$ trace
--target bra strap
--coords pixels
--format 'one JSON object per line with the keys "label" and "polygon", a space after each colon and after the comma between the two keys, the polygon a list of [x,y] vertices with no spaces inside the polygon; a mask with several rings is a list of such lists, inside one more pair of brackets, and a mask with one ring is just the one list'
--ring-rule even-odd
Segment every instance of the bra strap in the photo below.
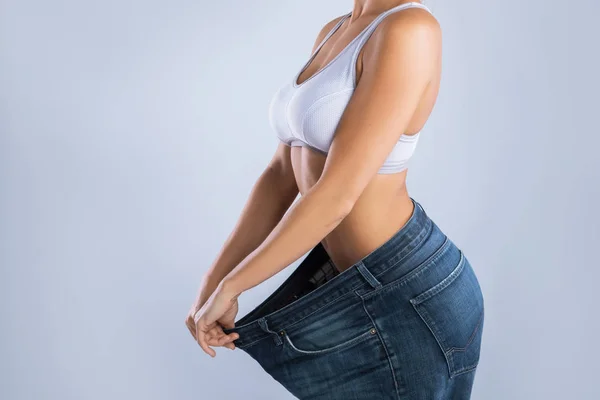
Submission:
{"label": "bra strap", "polygon": [[341,18],[338,22],[329,32],[315,49],[314,51],[295,77],[294,84],[295,84],[300,75],[306,70],[317,54],[321,48],[325,43],[339,28],[342,24],[352,13],[348,13]]}
{"label": "bra strap", "polygon": [[313,53],[313,56],[318,52],[325,43],[340,27],[343,23],[351,14],[351,12],[350,12],[340,18],[340,19],[324,38],[317,47]]}

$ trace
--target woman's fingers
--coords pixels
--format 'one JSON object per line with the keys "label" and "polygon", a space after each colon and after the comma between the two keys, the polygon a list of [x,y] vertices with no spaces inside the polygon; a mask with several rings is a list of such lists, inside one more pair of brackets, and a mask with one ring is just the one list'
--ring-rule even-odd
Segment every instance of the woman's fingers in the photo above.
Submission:
{"label": "woman's fingers", "polygon": [[234,344],[230,342],[231,343],[227,343],[223,345],[223,346],[232,350],[236,349],[235,348],[235,344]]}
{"label": "woman's fingers", "polygon": [[216,357],[216,352],[210,347],[207,340],[209,336],[208,333],[215,323],[209,325],[205,325],[201,317],[196,324],[196,339],[198,343],[203,350],[205,352],[212,357]]}
{"label": "woman's fingers", "polygon": [[235,346],[232,342],[239,338],[239,334],[235,332],[229,334],[225,334],[222,327],[216,323],[216,326],[212,327],[209,332],[209,336],[207,342],[212,346],[224,346],[234,350]]}
{"label": "woman's fingers", "polygon": [[[233,341],[239,338],[239,335],[236,333],[230,333],[232,334],[224,335],[218,338],[216,338],[216,344],[214,345],[221,346],[225,346],[228,344],[230,344],[234,346]],[[226,346],[230,348],[232,347]]]}
{"label": "woman's fingers", "polygon": [[188,329],[197,342],[204,351],[212,357],[216,357],[216,351],[209,346],[219,346],[226,347],[232,350],[236,347],[233,341],[239,338],[239,334],[235,332],[229,334],[225,334],[221,325],[215,322],[203,328],[200,328],[201,323],[200,319],[196,325],[194,322],[193,316],[190,315],[185,322]]}
{"label": "woman's fingers", "polygon": [[233,342],[233,341],[238,339],[239,338],[239,334],[235,332],[233,332],[223,337],[221,341],[222,345],[226,343]]}

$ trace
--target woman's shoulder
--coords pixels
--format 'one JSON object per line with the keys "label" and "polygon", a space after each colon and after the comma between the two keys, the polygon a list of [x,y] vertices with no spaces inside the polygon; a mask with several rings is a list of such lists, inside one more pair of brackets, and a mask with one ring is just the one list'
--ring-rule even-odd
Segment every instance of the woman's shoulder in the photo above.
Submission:
{"label": "woman's shoulder", "polygon": [[384,18],[379,25],[378,30],[383,31],[403,31],[407,32],[424,29],[441,33],[441,27],[439,22],[435,16],[429,11],[420,7],[412,7],[400,10],[399,10],[388,15]]}

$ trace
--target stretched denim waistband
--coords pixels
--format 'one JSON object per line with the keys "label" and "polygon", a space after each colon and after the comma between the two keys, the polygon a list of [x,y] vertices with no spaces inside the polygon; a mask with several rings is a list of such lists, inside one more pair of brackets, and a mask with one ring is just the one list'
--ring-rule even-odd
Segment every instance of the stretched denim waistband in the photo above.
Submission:
{"label": "stretched denim waistband", "polygon": [[[225,333],[237,332],[241,336],[234,342],[237,347],[242,348],[251,344],[265,337],[275,334],[328,304],[363,286],[372,285],[371,279],[398,265],[406,258],[413,253],[430,234],[434,226],[433,221],[428,217],[423,208],[417,201],[411,198],[414,205],[413,211],[409,219],[393,236],[380,246],[357,262],[334,277],[329,281],[296,300],[275,311],[256,319],[252,317],[256,310],[270,300],[268,299],[237,322],[234,328],[223,329]],[[328,257],[322,245],[317,245],[302,262],[307,261],[311,257],[326,261]]]}

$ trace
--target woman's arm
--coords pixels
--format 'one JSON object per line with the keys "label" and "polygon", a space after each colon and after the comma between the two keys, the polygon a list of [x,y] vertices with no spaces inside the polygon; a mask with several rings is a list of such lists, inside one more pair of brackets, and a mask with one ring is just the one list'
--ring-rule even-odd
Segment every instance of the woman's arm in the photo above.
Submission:
{"label": "woman's arm", "polygon": [[[235,266],[239,264],[247,255],[259,245],[276,225],[298,194],[299,190],[296,184],[290,158],[291,148],[281,141],[270,166],[259,179],[236,227],[213,264],[202,280],[197,297],[186,318],[186,324],[193,336],[197,337],[196,326],[194,316],[199,309],[208,299],[222,282],[223,277]],[[313,53],[324,38],[342,16],[340,16],[329,22],[322,28],[314,42],[312,50]],[[252,229],[255,218],[263,223],[258,233]],[[244,242],[248,231],[251,238],[251,242]],[[281,189],[267,195],[269,190],[273,191],[275,187]],[[226,347],[233,348],[233,343],[225,343]],[[275,213],[270,215],[262,215],[266,211]],[[273,211],[278,209],[277,205],[281,205],[279,212]]]}
{"label": "woman's arm", "polygon": [[213,263],[202,279],[197,301],[197,306],[201,306],[212,293],[224,277],[264,240],[281,219],[295,199],[299,191],[295,179],[290,158],[290,148],[280,142],[272,159],[254,185],[247,201],[233,230],[227,239]]}
{"label": "woman's arm", "polygon": [[263,242],[238,264],[222,281],[222,289],[235,297],[269,278],[296,260],[316,245],[343,220],[350,211],[362,192],[381,166],[408,125],[441,59],[441,32],[437,21],[430,14],[416,10],[407,10],[387,17],[380,25],[381,34],[374,38],[373,51],[363,59],[363,70],[360,80],[339,124],[320,179],[289,211]]}
{"label": "woman's arm", "polygon": [[[237,226],[203,280],[201,288],[210,288],[210,290],[200,290],[201,295],[205,301],[224,277],[264,240],[280,220],[298,194],[299,190],[296,184],[290,158],[290,151],[291,147],[281,142],[271,163],[255,187],[253,196],[249,200]],[[314,52],[326,35],[343,16],[338,16],[323,26],[313,44],[312,52]],[[260,232],[254,232],[252,219],[258,219],[262,224]],[[276,211],[271,215],[262,214],[266,211],[271,213],[279,205],[282,210]],[[246,239],[246,235],[255,235],[246,243],[240,242]],[[268,193],[279,186],[282,187],[274,193]],[[262,208],[256,204],[263,204]],[[272,202],[276,204],[267,204]]]}

